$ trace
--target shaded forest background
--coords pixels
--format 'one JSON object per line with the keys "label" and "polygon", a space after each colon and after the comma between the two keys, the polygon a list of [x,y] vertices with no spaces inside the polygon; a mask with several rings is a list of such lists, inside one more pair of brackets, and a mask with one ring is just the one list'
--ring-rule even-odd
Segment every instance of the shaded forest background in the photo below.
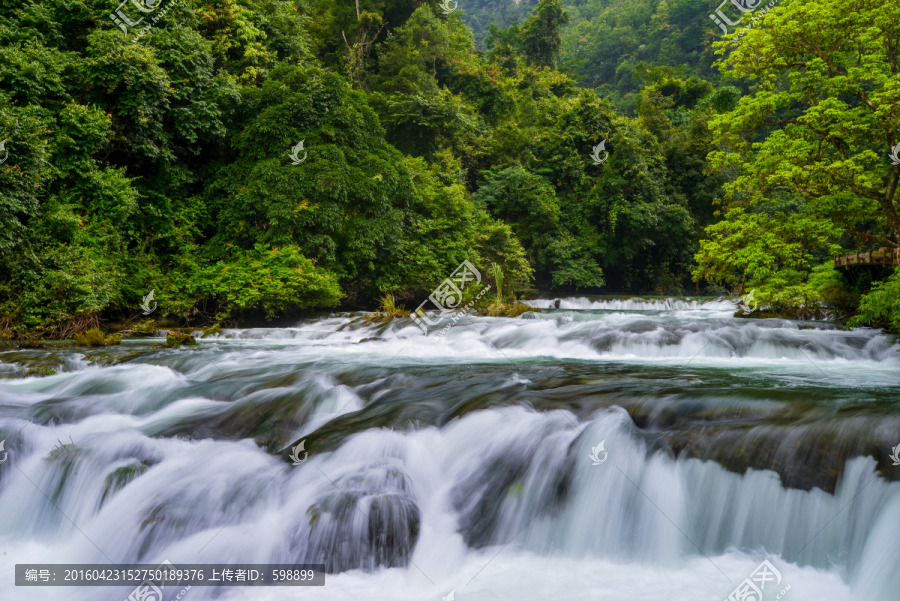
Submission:
{"label": "shaded forest background", "polygon": [[[889,156],[900,127],[900,8],[868,2],[786,0],[753,13],[752,27],[733,46],[709,17],[719,4],[708,0],[464,0],[448,15],[437,0],[163,0],[153,27],[124,32],[108,17],[120,4],[109,0],[7,0],[0,24],[0,131],[8,156],[0,167],[0,328],[6,337],[71,333],[105,319],[138,319],[142,297],[154,289],[158,317],[188,325],[338,306],[373,308],[386,293],[412,308],[463,260],[502,267],[508,290],[667,295],[740,293],[752,289],[769,309],[787,315],[834,313],[863,324],[900,328],[900,277],[883,268],[836,272],[830,261],[835,253],[897,245],[900,234],[896,205],[898,173]],[[609,159],[599,166],[588,156],[602,143]],[[136,20],[141,14],[128,2],[121,9]],[[301,164],[288,155],[302,141]]]}

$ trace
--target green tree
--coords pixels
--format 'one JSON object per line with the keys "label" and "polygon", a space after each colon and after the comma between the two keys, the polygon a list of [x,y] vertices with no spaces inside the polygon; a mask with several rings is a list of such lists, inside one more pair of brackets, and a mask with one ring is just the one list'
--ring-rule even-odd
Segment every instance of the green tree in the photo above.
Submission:
{"label": "green tree", "polygon": [[803,283],[812,265],[839,251],[838,242],[856,240],[858,244],[897,246],[900,235],[897,188],[900,166],[891,166],[887,152],[896,144],[900,121],[900,61],[895,47],[900,36],[900,6],[865,0],[784,3],[753,21],[735,50],[721,61],[727,76],[748,78],[759,85],[755,94],[741,98],[734,112],[715,117],[710,124],[720,149],[709,155],[716,171],[732,175],[725,187],[726,220],[708,229],[710,238],[700,250],[695,276],[762,287],[764,297],[787,305],[816,299],[816,293]]}
{"label": "green tree", "polygon": [[442,147],[455,146],[459,149],[458,142],[475,131],[478,119],[473,108],[462,98],[448,89],[451,73],[447,67],[451,61],[475,61],[475,48],[471,33],[459,19],[452,15],[446,17],[437,15],[431,6],[422,6],[413,12],[408,21],[391,33],[379,50],[380,73],[374,79],[374,93],[370,99],[387,131],[388,140],[403,152],[417,156],[432,155]]}
{"label": "green tree", "polygon": [[482,173],[485,181],[475,195],[476,201],[486,207],[490,213],[510,225],[528,253],[529,261],[540,269],[548,268],[546,261],[547,247],[558,234],[559,208],[554,189],[541,177],[528,172],[520,167],[509,167],[501,170],[489,170]]}
{"label": "green tree", "polygon": [[533,14],[526,19],[521,29],[521,42],[526,58],[534,65],[552,68],[556,67],[561,44],[561,28],[569,22],[569,15],[564,9],[561,0],[540,0]]}
{"label": "green tree", "polygon": [[900,333],[900,269],[898,269],[885,281],[875,283],[871,292],[862,298],[856,322],[886,328],[895,333]]}

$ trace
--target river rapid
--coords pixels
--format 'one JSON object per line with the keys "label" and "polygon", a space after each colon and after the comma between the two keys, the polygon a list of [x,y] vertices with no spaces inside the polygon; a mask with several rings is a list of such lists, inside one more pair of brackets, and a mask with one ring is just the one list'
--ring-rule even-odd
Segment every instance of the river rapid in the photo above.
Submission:
{"label": "river rapid", "polygon": [[[0,600],[123,601],[132,587],[27,588],[14,586],[14,563],[313,563],[326,565],[325,587],[193,587],[181,597],[187,601],[394,600],[474,600],[723,601],[767,559],[781,578],[765,587],[763,600],[896,601],[900,598],[900,468],[890,455],[900,441],[900,354],[894,338],[872,329],[842,330],[832,323],[736,318],[733,302],[666,299],[653,301],[570,298],[529,301],[539,311],[512,318],[465,317],[438,339],[404,318],[377,326],[360,314],[337,314],[302,321],[289,328],[232,329],[199,338],[199,347],[164,348],[160,338],[124,340],[120,347],[16,350],[0,352],[0,373],[19,377],[23,365],[53,365],[59,374],[0,379],[0,437],[9,456],[0,466]],[[290,451],[302,440],[308,457],[296,466]]]}

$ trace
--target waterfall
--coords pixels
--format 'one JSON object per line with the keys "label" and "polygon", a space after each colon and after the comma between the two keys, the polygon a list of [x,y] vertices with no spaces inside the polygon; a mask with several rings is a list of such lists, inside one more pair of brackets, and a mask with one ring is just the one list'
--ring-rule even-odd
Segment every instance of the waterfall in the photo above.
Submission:
{"label": "waterfall", "polygon": [[[453,590],[457,599],[723,599],[766,558],[778,569],[792,599],[894,601],[900,586],[900,567],[894,547],[900,531],[900,471],[886,454],[900,442],[900,356],[893,338],[873,329],[843,331],[828,323],[732,319],[730,309],[717,302],[673,301],[598,306],[587,299],[567,299],[529,319],[464,317],[436,344],[407,318],[376,326],[354,314],[337,314],[283,328],[229,329],[200,339],[200,348],[163,349],[146,339],[103,350],[71,349],[0,353],[7,366],[31,360],[56,361],[59,374],[0,379],[0,435],[10,456],[0,467],[0,542],[9,563],[323,563],[328,573],[325,588],[191,588],[185,599],[440,599]],[[2,599],[122,601],[129,588],[16,588],[10,568],[0,573]],[[310,458],[296,466],[284,460],[284,451],[303,439]]]}

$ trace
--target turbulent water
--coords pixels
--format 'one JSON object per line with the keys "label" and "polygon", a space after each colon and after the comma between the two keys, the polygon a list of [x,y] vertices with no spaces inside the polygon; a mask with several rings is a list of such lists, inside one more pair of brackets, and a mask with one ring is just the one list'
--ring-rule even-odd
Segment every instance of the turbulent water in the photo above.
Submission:
{"label": "turbulent water", "polygon": [[[767,558],[783,577],[776,590],[767,586],[764,599],[814,600],[900,600],[900,469],[889,455],[900,442],[900,353],[893,339],[874,329],[842,330],[830,323],[733,318],[733,303],[679,300],[623,301],[572,299],[530,301],[537,311],[514,318],[462,318],[443,337],[427,336],[407,318],[380,325],[350,314],[307,320],[290,328],[228,330],[201,338],[199,347],[163,348],[160,339],[125,340],[120,347],[19,350],[0,353],[0,439],[5,439],[8,458],[0,467],[0,599],[122,601],[131,588],[27,588],[14,586],[12,565],[25,563],[322,563],[328,571],[324,588],[192,588],[183,599],[262,600],[440,599],[452,592],[459,601],[507,599],[722,601]],[[309,455],[300,465],[292,465],[290,449],[302,440]],[[21,377],[27,367],[57,369],[57,375]]]}

